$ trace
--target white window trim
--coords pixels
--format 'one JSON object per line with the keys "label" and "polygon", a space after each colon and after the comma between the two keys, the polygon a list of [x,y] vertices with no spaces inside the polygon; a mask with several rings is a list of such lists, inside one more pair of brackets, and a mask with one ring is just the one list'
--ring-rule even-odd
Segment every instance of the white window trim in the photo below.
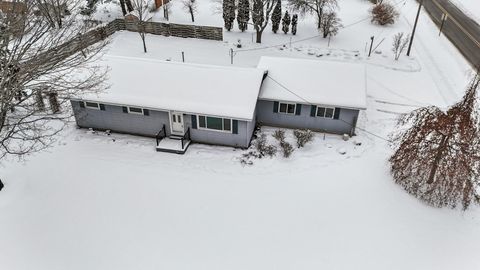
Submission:
{"label": "white window trim", "polygon": [[[319,117],[329,119],[334,119],[335,115],[336,108],[335,107],[331,107],[317,106],[315,114],[315,117]],[[318,112],[319,108],[325,108],[325,110],[328,109],[333,109],[333,112],[332,117],[326,117],[325,115],[323,116],[318,116]]]}
{"label": "white window trim", "polygon": [[[100,104],[96,102],[88,102],[86,101],[84,102],[85,108],[91,109],[100,110]],[[97,105],[96,107],[88,106],[87,103],[93,103]]]}
{"label": "white window trim", "polygon": [[132,107],[135,108],[141,109],[142,112],[140,113],[141,112],[137,112],[131,111],[129,106],[127,106],[127,110],[129,114],[131,114],[144,115],[144,109],[139,107]]}
{"label": "white window trim", "polygon": [[[296,113],[296,108],[297,104],[295,103],[279,102],[278,107],[278,113],[286,114],[291,115],[295,115]],[[286,104],[287,106],[287,111],[285,112],[281,112],[280,110],[281,104]],[[293,113],[289,113],[288,110],[288,105],[294,105],[294,109]]]}
{"label": "white window trim", "polygon": [[[226,133],[233,134],[233,119],[229,118],[216,117],[212,116],[202,115],[197,115],[197,128],[200,130],[205,130],[218,132],[222,133]],[[207,117],[218,118],[222,119],[222,130],[208,128],[207,125]],[[224,130],[224,119],[230,120],[230,130]],[[206,117],[205,118],[205,126],[207,127],[201,127],[200,124],[200,116]]]}

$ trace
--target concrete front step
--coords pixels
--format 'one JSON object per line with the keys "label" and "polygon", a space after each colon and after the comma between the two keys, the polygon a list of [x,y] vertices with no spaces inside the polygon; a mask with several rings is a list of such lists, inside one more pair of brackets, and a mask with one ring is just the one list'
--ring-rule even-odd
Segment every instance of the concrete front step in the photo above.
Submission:
{"label": "concrete front step", "polygon": [[167,138],[169,137],[162,139],[159,143],[156,148],[156,151],[160,152],[164,152],[180,154],[184,154],[188,148],[191,142],[190,140],[184,140],[184,144],[182,149],[182,146],[181,139],[175,138]]}

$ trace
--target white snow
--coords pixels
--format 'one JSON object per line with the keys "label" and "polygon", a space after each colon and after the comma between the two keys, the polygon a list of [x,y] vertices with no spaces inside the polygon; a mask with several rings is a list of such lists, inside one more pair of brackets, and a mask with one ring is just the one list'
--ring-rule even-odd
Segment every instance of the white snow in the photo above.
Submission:
{"label": "white snow", "polygon": [[261,57],[258,67],[268,71],[268,75],[261,87],[259,98],[267,100],[275,100],[314,104],[330,106],[338,106],[346,108],[362,109],[366,109],[366,73],[364,65],[326,61],[271,57]]}
{"label": "white snow", "polygon": [[96,101],[108,104],[114,104],[127,105],[164,110],[226,117],[244,120],[252,120],[264,72],[262,69],[194,64],[115,56],[106,56],[102,64],[110,66],[109,78],[110,88],[100,93],[81,97],[85,100]]}
{"label": "white snow", "polygon": [[[341,0],[339,14],[345,26],[331,41],[315,36],[314,20],[308,17],[299,21],[297,36],[271,33],[267,28],[261,46],[251,42],[252,29],[242,34],[237,30],[225,34],[225,42],[155,36],[147,35],[148,54],[144,54],[138,33],[120,32],[115,34],[106,54],[181,62],[181,51],[185,52],[186,63],[230,66],[229,50],[241,38],[244,49],[257,49],[235,53],[234,66],[255,67],[262,56],[290,57],[364,64],[367,71],[367,110],[361,112],[357,137],[345,142],[340,136],[317,133],[313,142],[295,151],[289,160],[280,156],[255,160],[253,166],[241,167],[239,160],[244,151],[223,147],[192,144],[184,156],[155,152],[155,139],[115,134],[108,136],[102,133],[91,134],[72,125],[49,151],[27,157],[27,161],[3,160],[0,169],[0,177],[6,186],[0,193],[0,269],[17,270],[65,270],[142,269],[203,270],[277,269],[394,270],[416,269],[427,270],[480,270],[480,207],[474,207],[466,212],[428,207],[407,194],[393,181],[387,164],[391,151],[385,139],[394,128],[397,115],[425,105],[437,105],[443,108],[457,101],[465,89],[471,69],[466,61],[444,36],[438,37],[438,30],[423,11],[420,18],[411,58],[403,56],[396,62],[390,49],[393,34],[400,32],[410,33],[418,4],[415,0],[399,1],[397,7],[401,14],[395,26],[381,27],[370,23],[368,18],[369,0]],[[221,15],[211,14],[211,1],[199,0],[198,24],[221,20]],[[383,53],[366,57],[365,45],[374,34],[376,44],[385,38],[376,50]],[[137,83],[142,86],[154,79],[145,77]],[[286,140],[295,145],[290,130]],[[187,13],[175,13],[175,16],[189,18]],[[269,136],[275,129],[263,128]],[[338,154],[337,149],[347,150],[345,155]]]}
{"label": "white snow", "polygon": [[449,0],[453,3],[459,8],[467,14],[473,19],[480,23],[480,1],[476,0]]}

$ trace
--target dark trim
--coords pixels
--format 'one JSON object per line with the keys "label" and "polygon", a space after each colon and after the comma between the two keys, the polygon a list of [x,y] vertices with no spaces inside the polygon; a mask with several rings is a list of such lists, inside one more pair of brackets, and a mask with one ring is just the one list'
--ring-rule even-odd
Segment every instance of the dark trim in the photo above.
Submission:
{"label": "dark trim", "polygon": [[232,118],[232,133],[234,134],[238,134],[238,120],[233,120]]}
{"label": "dark trim", "polygon": [[334,111],[334,115],[333,119],[339,119],[340,114],[341,110],[341,108],[336,107]]}
{"label": "dark trim", "polygon": [[274,101],[273,104],[273,111],[274,113],[278,113],[279,103],[278,101]]}
{"label": "dark trim", "polygon": [[315,117],[316,116],[317,106],[315,105],[311,105],[310,115],[311,117]]}
{"label": "dark trim", "polygon": [[301,115],[302,104],[296,104],[296,108],[295,115]]}
{"label": "dark trim", "polygon": [[191,121],[192,129],[197,129],[197,116],[195,115],[191,115]]}

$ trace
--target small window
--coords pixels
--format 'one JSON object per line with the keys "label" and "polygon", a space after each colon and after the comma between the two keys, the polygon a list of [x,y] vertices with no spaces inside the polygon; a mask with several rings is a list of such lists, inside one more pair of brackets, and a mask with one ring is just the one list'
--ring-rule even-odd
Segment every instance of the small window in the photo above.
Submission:
{"label": "small window", "polygon": [[279,103],[279,113],[291,114],[295,114],[296,106],[296,104],[284,103]]}
{"label": "small window", "polygon": [[88,108],[94,109],[98,109],[99,110],[100,108],[99,103],[89,102],[85,102],[85,106]]}
{"label": "small window", "polygon": [[132,114],[143,114],[143,110],[142,108],[134,107],[128,107],[128,112]]}
{"label": "small window", "polygon": [[335,110],[335,108],[323,107],[317,107],[317,114],[315,114],[319,117],[330,118],[334,118]]}

